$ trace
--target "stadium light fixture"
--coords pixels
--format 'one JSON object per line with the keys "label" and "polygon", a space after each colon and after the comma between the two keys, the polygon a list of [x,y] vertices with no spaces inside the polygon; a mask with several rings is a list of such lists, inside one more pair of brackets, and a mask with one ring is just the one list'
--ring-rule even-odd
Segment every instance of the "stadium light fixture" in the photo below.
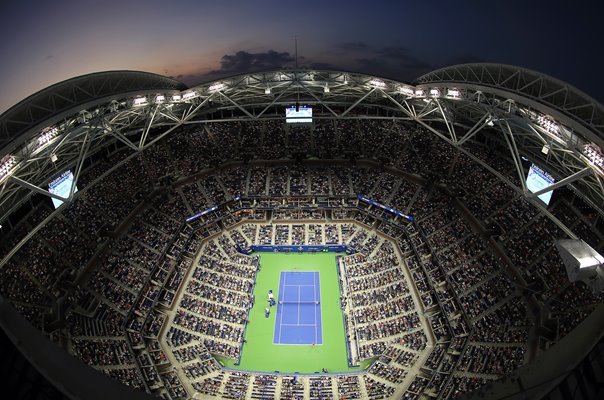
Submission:
{"label": "stadium light fixture", "polygon": [[583,154],[588,163],[593,167],[598,170],[599,174],[604,174],[604,156],[601,149],[596,145],[592,143],[584,144],[583,150]]}
{"label": "stadium light fixture", "polygon": [[386,87],[386,83],[378,79],[372,79],[369,81],[369,85],[374,87],[382,89]]}
{"label": "stadium light fixture", "polygon": [[53,153],[54,154],[51,154],[50,158],[53,163],[57,161],[58,160],[58,156],[57,155]]}
{"label": "stadium light fixture", "polygon": [[171,101],[175,103],[180,102],[182,98],[180,94],[176,94],[172,96]]}
{"label": "stadium light fixture", "polygon": [[54,128],[49,128],[43,131],[37,139],[37,143],[38,147],[36,150],[46,145],[52,141],[57,137],[59,131],[57,127],[52,127]]}
{"label": "stadium light fixture", "polygon": [[157,104],[161,104],[165,102],[165,96],[160,94],[161,95],[157,95],[155,99],[155,103]]}
{"label": "stadium light fixture", "polygon": [[216,83],[209,86],[208,89],[210,92],[214,92],[223,90],[226,86],[224,83]]}
{"label": "stadium light fixture", "polygon": [[411,96],[415,93],[414,92],[412,88],[404,86],[400,86],[402,87],[399,87],[399,92],[400,92],[406,95]]}
{"label": "stadium light fixture", "polygon": [[14,171],[16,160],[14,156],[8,156],[0,165],[0,181],[2,181]]}
{"label": "stadium light fixture", "polygon": [[546,155],[549,153],[550,147],[548,145],[544,145],[542,148],[541,152]]}
{"label": "stadium light fixture", "polygon": [[436,88],[430,89],[430,92],[429,92],[431,96],[436,97],[440,96],[440,91]]}
{"label": "stadium light fixture", "polygon": [[423,97],[424,95],[424,91],[421,89],[419,89],[415,91],[415,96],[419,97]]}
{"label": "stadium light fixture", "polygon": [[[548,116],[543,114],[539,114],[531,110],[527,109],[520,109],[520,111],[524,113],[536,127],[541,133],[546,135],[557,142],[566,146],[567,146],[567,138],[564,137],[561,128],[552,118]],[[570,136],[567,131],[566,136]]]}
{"label": "stadium light fixture", "polygon": [[346,74],[344,77],[344,84],[348,84],[348,80]]}
{"label": "stadium light fixture", "polygon": [[182,99],[185,101],[190,100],[196,97],[197,97],[197,93],[194,91],[189,91],[191,92],[187,92],[182,95]]}
{"label": "stadium light fixture", "polygon": [[460,97],[460,93],[459,90],[455,89],[448,89],[447,93],[447,97],[455,98],[459,98]]}
{"label": "stadium light fixture", "polygon": [[560,129],[558,125],[553,120],[546,116],[541,114],[537,116],[537,124],[543,128],[545,130],[550,133],[556,134],[558,133]]}
{"label": "stadium light fixture", "polygon": [[265,94],[271,94],[271,89],[268,85],[265,89]]}
{"label": "stadium light fixture", "polygon": [[142,106],[147,105],[148,101],[149,100],[145,97],[138,97],[134,99],[133,104],[135,106]]}
{"label": "stadium light fixture", "polygon": [[326,83],[323,89],[324,91],[324,93],[329,93],[330,91],[330,89],[327,83]]}

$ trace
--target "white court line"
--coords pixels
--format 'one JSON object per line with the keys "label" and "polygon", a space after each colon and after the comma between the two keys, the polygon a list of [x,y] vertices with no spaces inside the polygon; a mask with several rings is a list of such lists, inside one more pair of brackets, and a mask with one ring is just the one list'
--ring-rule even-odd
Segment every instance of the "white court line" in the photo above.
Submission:
{"label": "white court line", "polygon": [[[321,307],[320,289],[320,272],[321,271],[317,272],[316,273],[318,277],[319,294],[318,298],[319,297],[317,301],[319,301],[319,307]],[[320,316],[321,328],[322,326],[322,312],[320,312]],[[318,324],[317,326],[317,332],[318,330]],[[315,323],[317,322],[316,320]]]}
{"label": "white court line", "polygon": [[[281,336],[282,322],[284,311],[285,310],[281,309],[280,321],[279,332],[279,340],[278,342],[280,345],[281,341]],[[283,298],[285,298],[285,285],[286,277],[287,273],[285,272],[283,275]]]}
{"label": "white court line", "polygon": [[289,324],[285,323],[287,324],[281,324],[284,326],[315,326],[315,324]]}
{"label": "white court line", "polygon": [[298,286],[298,325],[300,325],[300,286]]}
{"label": "white court line", "polygon": [[306,287],[313,286],[315,285],[309,284],[293,284],[289,285],[286,286],[304,286]]}
{"label": "white court line", "polygon": [[[316,345],[317,341],[317,316],[316,314],[317,306],[313,307],[314,311],[314,328],[315,338],[314,342]],[[316,273],[313,273],[313,297],[316,304]]]}

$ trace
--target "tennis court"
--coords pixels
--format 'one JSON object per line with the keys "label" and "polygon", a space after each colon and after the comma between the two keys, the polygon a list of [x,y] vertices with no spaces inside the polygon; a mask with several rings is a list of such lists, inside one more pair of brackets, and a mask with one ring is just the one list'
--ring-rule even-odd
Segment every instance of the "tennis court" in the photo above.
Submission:
{"label": "tennis court", "polygon": [[305,345],[322,344],[322,333],[319,272],[302,272],[289,271],[280,273],[280,278],[273,344],[290,344]]}

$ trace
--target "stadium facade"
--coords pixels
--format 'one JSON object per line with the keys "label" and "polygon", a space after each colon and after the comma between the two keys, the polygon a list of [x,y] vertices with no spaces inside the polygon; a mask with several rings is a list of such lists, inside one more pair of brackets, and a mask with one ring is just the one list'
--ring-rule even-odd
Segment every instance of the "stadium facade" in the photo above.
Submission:
{"label": "stadium facade", "polygon": [[[379,366],[358,378],[358,396],[392,396],[453,398],[480,387],[474,396],[545,396],[571,374],[568,367],[581,365],[604,333],[602,300],[584,287],[569,285],[553,248],[555,239],[582,239],[601,254],[604,247],[604,108],[598,102],[564,82],[527,69],[497,64],[468,64],[448,67],[426,74],[410,84],[352,72],[284,69],[239,75],[189,88],[175,80],[144,72],[118,71],[91,74],[64,81],[32,95],[0,116],[0,223],[2,227],[2,326],[27,359],[53,384],[72,398],[147,398],[147,392],[173,398],[192,396],[189,386],[177,382],[187,373],[174,373],[143,333],[155,330],[165,336],[162,295],[178,297],[191,266],[181,261],[211,240],[218,243],[222,231],[234,237],[231,227],[256,218],[263,223],[292,220],[323,224],[338,220],[350,221],[369,232],[357,246],[367,247],[371,237],[390,238],[418,296],[413,302],[429,327],[425,363],[414,379],[397,359],[405,347],[384,347],[364,358],[378,358]],[[64,350],[80,356],[99,345],[80,345],[79,319],[92,315],[101,338],[117,324],[126,360],[106,361],[131,372],[113,376],[125,381],[136,375],[144,391],[131,389],[86,367]],[[148,227],[169,213],[173,227],[162,228],[167,245],[145,270],[149,276],[139,280],[107,261],[124,234],[141,243],[149,236]],[[528,333],[491,342],[477,332],[490,324],[515,331],[515,321],[498,325],[487,319],[500,307],[524,311]],[[458,286],[448,250],[452,239],[464,250],[482,240],[477,253],[460,260],[478,265],[477,281]],[[513,354],[520,359],[510,368],[487,368],[473,374],[472,358],[489,359]],[[312,108],[312,124],[285,124],[285,109],[298,110]],[[488,253],[501,258],[497,268],[480,270],[480,255]],[[481,296],[493,295],[486,309],[466,311],[469,299],[481,300]],[[123,289],[124,297],[108,302],[107,282]],[[481,283],[499,274],[510,282],[504,289]],[[345,172],[351,190],[336,193],[334,181]],[[350,383],[336,376],[328,375],[333,393]],[[220,218],[185,219],[212,207]],[[543,186],[529,188],[528,171],[537,171]],[[510,343],[524,345],[522,352],[496,353]],[[406,371],[400,382],[385,379],[397,368]],[[556,203],[548,206],[542,196],[553,189]],[[124,176],[123,186],[106,184],[107,178]],[[185,197],[186,211],[172,200],[174,193]],[[519,239],[526,234],[532,240],[522,254]],[[275,179],[253,177],[256,170],[264,170]],[[548,254],[546,260],[532,261],[542,256],[531,251],[531,246]],[[67,190],[50,192],[68,177]],[[423,275],[425,292],[411,281]],[[150,168],[143,180],[135,181],[142,168]],[[104,265],[112,265],[104,272],[105,282],[96,273]],[[78,205],[85,197],[95,212]],[[415,216],[413,223],[391,211]],[[371,205],[357,196],[380,199]],[[48,197],[64,205],[52,209]],[[219,175],[230,170],[239,180]],[[445,222],[429,224],[440,213]],[[254,384],[245,380],[251,399]],[[438,305],[426,304],[427,292]],[[286,378],[278,377],[275,386],[283,386]],[[212,182],[190,188],[190,182]],[[86,295],[106,300],[87,301]],[[260,190],[252,193],[255,178]],[[104,190],[116,192],[106,199]],[[270,188],[282,183],[283,191]],[[221,388],[231,384],[226,376]]]}

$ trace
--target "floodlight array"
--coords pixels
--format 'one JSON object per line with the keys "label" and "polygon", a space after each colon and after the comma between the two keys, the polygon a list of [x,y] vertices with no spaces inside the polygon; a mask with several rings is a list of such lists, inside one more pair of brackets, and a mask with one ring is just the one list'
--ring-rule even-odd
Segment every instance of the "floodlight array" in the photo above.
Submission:
{"label": "floodlight array", "polygon": [[155,101],[156,104],[161,104],[165,102],[165,96],[161,94],[160,94],[156,96]]}
{"label": "floodlight array", "polygon": [[226,85],[223,83],[216,83],[214,84],[213,84],[208,87],[208,91],[213,92],[220,91],[226,88]]}
{"label": "floodlight array", "polygon": [[189,91],[191,92],[187,92],[182,95],[182,100],[185,101],[190,100],[196,97],[197,97],[197,93],[194,91]]}
{"label": "floodlight array", "polygon": [[381,80],[377,79],[372,79],[369,81],[369,85],[378,88],[382,88],[380,89],[386,88],[386,83]]}
{"label": "floodlight array", "polygon": [[589,164],[598,169],[600,173],[604,173],[604,156],[601,149],[596,145],[592,143],[584,144],[583,153]]}
{"label": "floodlight array", "polygon": [[460,91],[456,89],[448,89],[447,93],[447,97],[456,98],[460,98]]}
{"label": "floodlight array", "polygon": [[44,146],[49,143],[53,140],[58,136],[59,131],[57,127],[53,127],[42,132],[38,138],[37,137],[37,142],[38,148]]}
{"label": "floodlight array", "polygon": [[556,134],[560,132],[560,127],[552,120],[546,116],[544,115],[538,115],[537,118],[537,124],[543,128],[545,130],[550,133]]}
{"label": "floodlight array", "polygon": [[400,92],[404,94],[409,96],[413,96],[414,92],[412,88],[406,86],[403,86],[399,87],[399,92]]}
{"label": "floodlight array", "polygon": [[136,106],[144,106],[148,104],[148,99],[145,97],[138,97],[133,100],[133,105]]}
{"label": "floodlight array", "polygon": [[11,174],[15,166],[16,162],[16,160],[14,156],[8,156],[4,162],[0,165],[0,181],[4,180],[7,176]]}

